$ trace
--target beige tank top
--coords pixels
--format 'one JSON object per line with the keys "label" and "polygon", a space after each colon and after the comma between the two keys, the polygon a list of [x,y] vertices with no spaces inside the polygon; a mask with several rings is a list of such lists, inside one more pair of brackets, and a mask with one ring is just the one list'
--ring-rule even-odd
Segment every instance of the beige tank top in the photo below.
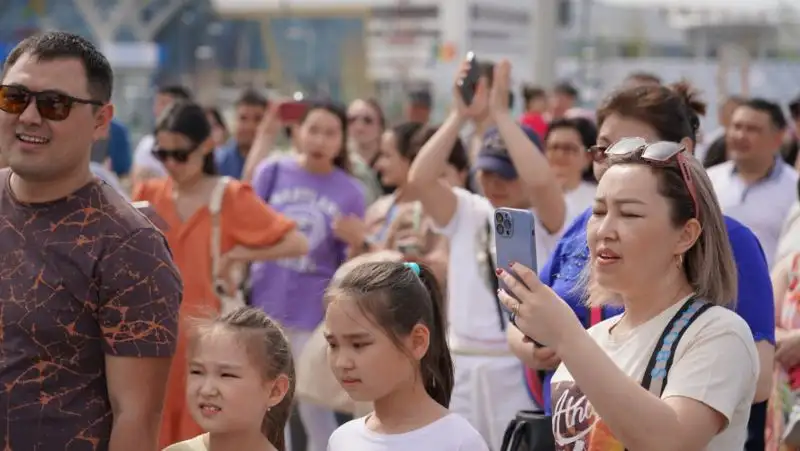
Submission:
{"label": "beige tank top", "polygon": [[202,434],[191,439],[171,445],[162,451],[208,451],[207,443],[208,443],[207,434]]}

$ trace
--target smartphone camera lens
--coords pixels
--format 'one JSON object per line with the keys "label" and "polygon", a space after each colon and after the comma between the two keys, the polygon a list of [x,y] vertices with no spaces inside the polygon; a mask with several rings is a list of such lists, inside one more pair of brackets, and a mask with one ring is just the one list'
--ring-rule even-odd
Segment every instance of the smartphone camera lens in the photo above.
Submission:
{"label": "smartphone camera lens", "polygon": [[496,231],[498,235],[505,235],[505,228],[502,223],[498,223],[496,226]]}
{"label": "smartphone camera lens", "polygon": [[497,212],[495,215],[495,223],[500,224],[502,224],[504,221],[504,217],[502,213],[501,212]]}

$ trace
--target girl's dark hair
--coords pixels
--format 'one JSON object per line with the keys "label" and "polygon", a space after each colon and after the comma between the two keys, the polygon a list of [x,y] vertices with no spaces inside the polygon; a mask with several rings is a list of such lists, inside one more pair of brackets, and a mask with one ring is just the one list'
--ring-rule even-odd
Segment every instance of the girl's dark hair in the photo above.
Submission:
{"label": "girl's dark hair", "polygon": [[265,380],[273,380],[282,375],[286,376],[289,382],[288,389],[282,400],[268,410],[262,422],[262,433],[278,451],[286,451],[284,430],[291,413],[296,381],[293,359],[288,340],[280,325],[259,309],[250,307],[243,307],[224,315],[211,319],[196,319],[190,331],[190,350],[198,344],[198,338],[206,336],[218,328],[223,328],[237,334],[253,364],[260,368]]}
{"label": "girl's dark hair", "polygon": [[224,130],[226,135],[230,132],[221,113],[217,107],[212,106],[205,109],[206,113],[212,117],[216,123],[216,125],[220,126]]}
{"label": "girl's dark hair", "polygon": [[[544,139],[545,144],[553,131],[560,129],[571,129],[577,132],[581,138],[581,142],[584,148],[588,149],[595,145],[597,141],[598,132],[593,122],[585,118],[579,117],[565,118],[554,120],[549,126]],[[596,183],[593,169],[590,163],[582,173],[582,179],[588,182]]]}
{"label": "girl's dark hair", "polygon": [[417,154],[424,144],[424,137],[423,133],[425,129],[425,124],[417,122],[405,122],[395,126],[391,130],[396,140],[398,153],[409,162],[413,161]]}
{"label": "girl's dark hair", "polygon": [[597,111],[598,128],[602,128],[603,122],[613,114],[634,118],[648,124],[656,130],[661,140],[678,142],[687,137],[696,143],[696,137],[700,124],[700,117],[706,113],[706,104],[699,99],[696,91],[686,80],[667,86],[648,85],[618,90],[606,99]]}
{"label": "girl's dark hair", "polygon": [[325,298],[326,303],[339,302],[355,302],[364,314],[375,321],[389,336],[398,348],[402,349],[401,338],[409,335],[417,323],[429,328],[430,340],[428,350],[420,362],[420,371],[426,391],[436,402],[448,408],[454,383],[454,367],[447,342],[442,293],[431,269],[421,263],[418,276],[407,264],[395,262],[367,262],[354,267],[326,291]]}
{"label": "girl's dark hair", "polygon": [[[207,119],[206,112],[200,105],[188,100],[177,100],[169,105],[158,118],[155,129],[156,133],[163,131],[177,133],[186,137],[191,141],[194,148],[198,147],[207,140],[211,134],[211,126]],[[213,151],[205,155],[203,162],[202,172],[207,175],[217,175]]]}
{"label": "girl's dark hair", "polygon": [[311,112],[318,110],[323,110],[329,112],[338,118],[341,124],[342,138],[339,152],[333,161],[334,165],[349,174],[352,173],[347,143],[348,123],[346,110],[342,105],[333,101],[324,100],[326,101],[316,101],[309,103],[308,107],[301,121],[301,125],[305,122]]}
{"label": "girl's dark hair", "polygon": [[575,117],[576,118],[568,118],[558,119],[550,123],[544,140],[546,143],[552,132],[558,129],[574,129],[580,136],[582,145],[587,149],[595,145],[597,141],[597,129],[592,122],[587,119]]}
{"label": "girl's dark hair", "polygon": [[[414,160],[426,142],[434,136],[438,129],[437,127],[431,127],[422,123],[414,122],[405,122],[391,128],[397,142],[398,153],[410,162]],[[468,168],[468,162],[466,150],[460,138],[457,138],[454,144],[447,162],[454,166],[457,170],[462,171]]]}
{"label": "girl's dark hair", "polygon": [[387,125],[386,117],[382,108],[380,104],[377,99],[373,98],[366,98],[362,100],[377,114],[378,124],[382,131],[386,129]]}
{"label": "girl's dark hair", "polygon": [[541,98],[546,98],[547,93],[544,89],[538,86],[524,85],[522,89],[522,93],[524,100],[527,104],[533,100]]}

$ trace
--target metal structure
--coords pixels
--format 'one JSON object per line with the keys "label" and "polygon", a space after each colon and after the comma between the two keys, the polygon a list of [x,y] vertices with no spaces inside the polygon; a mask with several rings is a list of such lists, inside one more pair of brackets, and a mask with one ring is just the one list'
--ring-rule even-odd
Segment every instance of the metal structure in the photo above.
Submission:
{"label": "metal structure", "polygon": [[[103,42],[110,42],[115,41],[119,33],[123,28],[131,32],[136,40],[144,42],[153,41],[157,35],[170,20],[187,4],[190,0],[152,0],[148,1],[126,0],[118,0],[112,3],[111,7],[103,7],[109,3],[96,0],[73,0],[74,4],[98,41]],[[146,10],[150,14],[141,14]]]}

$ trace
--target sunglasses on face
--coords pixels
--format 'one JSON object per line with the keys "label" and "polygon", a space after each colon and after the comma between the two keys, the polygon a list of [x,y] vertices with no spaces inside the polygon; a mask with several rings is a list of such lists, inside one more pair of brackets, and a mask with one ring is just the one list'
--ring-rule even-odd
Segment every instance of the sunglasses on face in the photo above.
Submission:
{"label": "sunglasses on face", "polygon": [[176,162],[181,163],[186,163],[194,149],[166,149],[155,147],[151,152],[154,157],[158,160],[163,163],[170,159]]}
{"label": "sunglasses on face", "polygon": [[75,104],[86,104],[98,106],[104,105],[104,102],[73,97],[66,94],[54,91],[43,91],[39,92],[33,91],[21,86],[9,85],[0,85],[0,110],[10,114],[20,115],[26,110],[32,99],[35,100],[36,107],[38,112],[42,118],[53,121],[62,121],[68,118]]}
{"label": "sunglasses on face", "polygon": [[622,156],[639,152],[641,159],[654,166],[666,166],[673,162],[677,162],[684,183],[692,199],[695,219],[699,219],[699,210],[695,186],[684,153],[687,149],[679,143],[667,141],[661,141],[648,144],[643,138],[624,138],[607,147],[595,146],[589,149],[593,156],[595,161],[602,162],[610,156]]}
{"label": "sunglasses on face", "polygon": [[366,125],[371,125],[374,123],[374,119],[372,117],[364,115],[365,116],[354,115],[348,117],[348,121],[351,125],[352,124],[359,121],[363,122]]}
{"label": "sunglasses on face", "polygon": [[552,144],[546,146],[545,149],[546,151],[555,152],[562,151],[567,154],[572,154],[581,153],[582,149],[577,146],[566,144]]}

